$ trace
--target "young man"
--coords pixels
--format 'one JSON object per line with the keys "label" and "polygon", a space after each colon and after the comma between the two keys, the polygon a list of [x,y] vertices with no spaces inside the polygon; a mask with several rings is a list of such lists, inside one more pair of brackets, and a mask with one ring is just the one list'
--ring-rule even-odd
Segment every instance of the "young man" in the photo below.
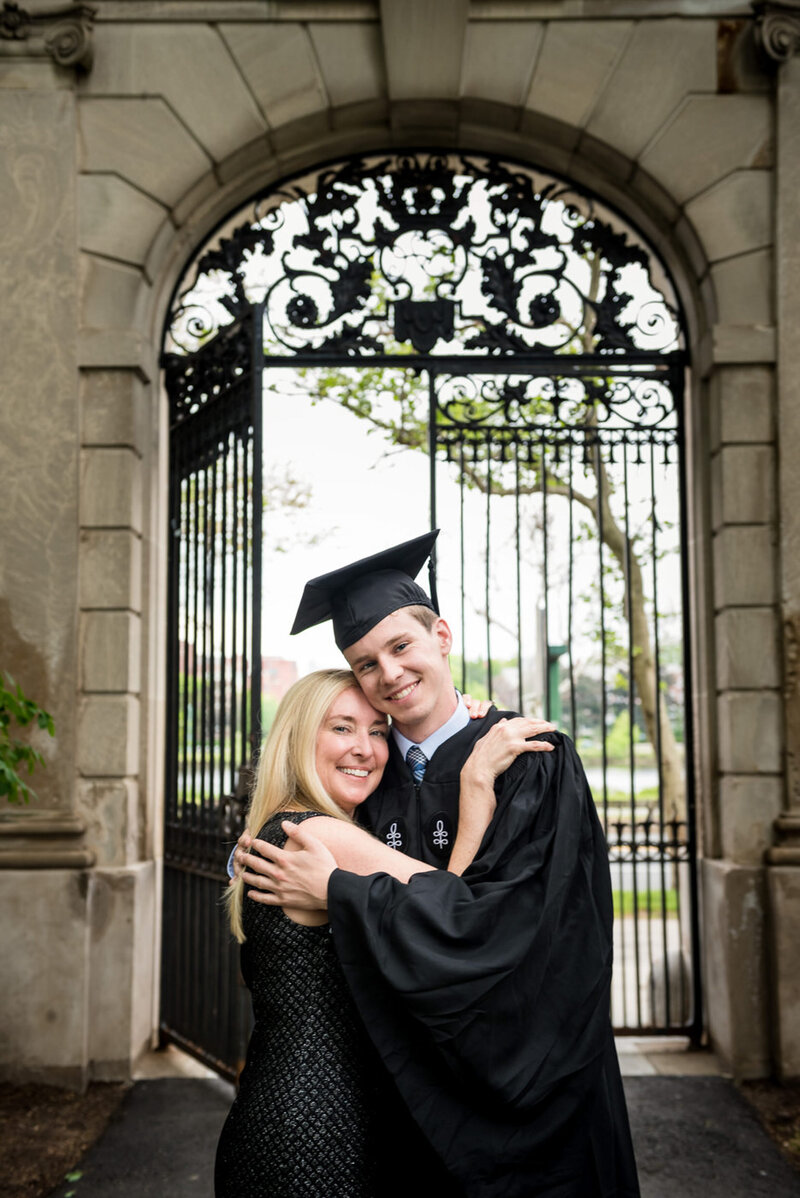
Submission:
{"label": "young man", "polygon": [[[579,761],[569,740],[555,733],[538,753],[521,754],[496,781],[497,811],[473,864],[461,878],[442,870],[418,875],[406,886],[380,874],[365,878],[339,870],[306,828],[293,838],[306,852],[282,852],[256,842],[269,861],[236,850],[256,902],[328,907],[339,958],[367,1028],[401,1095],[445,1167],[469,1198],[548,1196],[552,1198],[634,1198],[639,1192],[609,1015],[612,905],[606,845]],[[435,532],[307,584],[293,633],[332,618],[335,638],[371,704],[392,717],[394,737],[382,785],[363,806],[364,823],[385,842],[432,864],[446,866],[458,819],[459,772],[474,745],[505,713],[470,722],[449,675],[450,630],[414,579],[432,549]]]}

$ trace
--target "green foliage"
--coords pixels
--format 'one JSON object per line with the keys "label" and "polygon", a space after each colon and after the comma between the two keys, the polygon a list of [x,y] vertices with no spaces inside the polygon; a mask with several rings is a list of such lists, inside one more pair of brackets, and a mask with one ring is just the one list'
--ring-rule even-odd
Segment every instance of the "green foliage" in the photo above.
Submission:
{"label": "green foliage", "polygon": [[261,705],[261,736],[263,740],[270,730],[275,717],[280,700],[272,695],[262,696]]}
{"label": "green foliage", "polygon": [[16,728],[25,728],[33,724],[53,737],[55,731],[52,716],[27,697],[9,674],[0,673],[0,796],[15,804],[27,803],[35,794],[21,775],[25,770],[29,776],[38,765],[45,766],[42,754],[28,743],[14,734]]}
{"label": "green foliage", "polygon": [[[489,695],[487,687],[487,672],[485,660],[466,660],[465,680],[463,676],[461,654],[450,654],[450,668],[452,677],[457,687],[462,689],[462,678],[464,682],[464,693],[471,695],[475,699],[494,699]],[[498,660],[492,658],[492,673],[495,680],[505,668],[517,665],[516,659]]]}
{"label": "green foliage", "polygon": [[[608,804],[609,808],[614,807],[622,808],[622,812],[613,812],[614,818],[623,817],[630,812],[631,802],[630,792],[623,790],[610,790],[600,796],[600,802]],[[634,796],[634,803],[638,806],[646,805],[653,806],[658,803],[658,787],[638,789]],[[592,764],[601,764],[601,760]]]}
{"label": "green foliage", "polygon": [[608,758],[612,760],[627,760],[631,741],[635,744],[641,739],[641,733],[639,727],[634,723],[632,733],[629,713],[627,709],[619,713],[606,737],[606,747]]}

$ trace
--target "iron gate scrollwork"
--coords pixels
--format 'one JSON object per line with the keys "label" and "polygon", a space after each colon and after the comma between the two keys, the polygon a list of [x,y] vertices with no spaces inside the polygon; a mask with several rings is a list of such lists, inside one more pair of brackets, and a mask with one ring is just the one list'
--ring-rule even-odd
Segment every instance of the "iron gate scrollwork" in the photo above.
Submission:
{"label": "iron gate scrollwork", "polygon": [[595,201],[566,182],[482,155],[412,154],[358,159],[337,164],[305,179],[273,188],[253,200],[243,224],[224,228],[198,257],[189,281],[179,294],[168,327],[172,345],[189,353],[253,301],[264,309],[264,349],[268,360],[314,361],[456,353],[499,357],[582,352],[632,356],[669,353],[680,348],[680,326],[675,302],[657,276],[655,258],[630,227],[606,210],[600,218]]}
{"label": "iron gate scrollwork", "polygon": [[239,953],[226,928],[220,906],[230,848],[243,828],[251,763],[259,742],[261,666],[261,382],[262,368],[260,312],[256,307],[190,356],[166,356],[163,361],[170,416],[170,512],[167,747],[164,847],[164,911],[162,941],[161,1033],[233,1078],[243,1059],[250,1023],[247,996],[239,985]]}
{"label": "iron gate scrollwork", "polygon": [[[168,388],[171,370],[198,427],[228,400],[198,406],[193,387],[222,398],[231,371],[226,358],[254,310],[263,322],[250,374],[254,423],[261,398],[257,373],[291,369],[313,381],[317,370],[403,370],[417,377],[398,419],[405,443],[426,449],[430,458],[431,514],[444,485],[460,493],[460,530],[443,530],[438,557],[454,566],[460,609],[462,683],[479,665],[487,692],[509,695],[514,707],[550,712],[577,741],[587,763],[609,842],[618,928],[614,1023],[621,1030],[701,1030],[691,725],[685,711],[690,678],[684,518],[683,395],[687,356],[678,302],[667,274],[638,232],[619,215],[569,183],[526,166],[482,154],[410,152],[342,160],[261,192],[202,246],[175,297],[166,335]],[[174,713],[170,727],[174,738],[170,794],[181,794],[176,762],[189,751],[185,723]],[[256,534],[253,515],[252,698],[256,689]],[[494,650],[499,628],[515,642],[513,669]],[[216,783],[215,795],[233,792],[231,772]],[[231,395],[245,378],[243,345]],[[179,576],[174,574],[172,610],[179,611]],[[177,458],[172,465],[173,489],[185,468]],[[368,395],[359,414],[368,416],[378,398]],[[181,674],[177,657],[172,669],[173,690]],[[179,817],[174,834],[190,836]]]}

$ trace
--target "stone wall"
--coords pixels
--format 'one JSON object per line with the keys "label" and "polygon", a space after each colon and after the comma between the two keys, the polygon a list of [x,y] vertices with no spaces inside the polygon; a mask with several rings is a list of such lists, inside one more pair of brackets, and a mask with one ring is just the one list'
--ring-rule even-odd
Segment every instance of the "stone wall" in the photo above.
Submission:
{"label": "stone wall", "polygon": [[[585,4],[519,5],[461,0],[317,3],[264,5],[248,0],[167,3],[101,0],[92,35],[93,61],[57,62],[38,40],[0,43],[1,190],[10,291],[3,385],[2,473],[10,488],[0,606],[3,663],[56,715],[58,734],[35,812],[9,813],[0,821],[0,891],[12,906],[0,950],[16,966],[13,990],[3,1001],[0,1071],[22,1074],[56,1069],[61,1077],[124,1076],[156,1024],[164,678],[166,436],[157,365],[168,298],[192,252],[212,228],[259,187],[338,155],[402,145],[443,145],[512,154],[591,188],[636,223],[672,271],[687,313],[694,374],[687,417],[699,819],[704,858],[702,915],[708,1027],[713,1044],[738,1073],[800,1072],[795,960],[797,863],[773,828],[794,829],[785,794],[784,747],[794,762],[796,666],[782,660],[782,620],[794,630],[800,606],[793,467],[797,446],[798,216],[798,59],[779,64],[757,45],[748,3],[664,5],[608,0],[597,20]],[[770,1035],[770,1009],[777,1011],[778,1041]]]}

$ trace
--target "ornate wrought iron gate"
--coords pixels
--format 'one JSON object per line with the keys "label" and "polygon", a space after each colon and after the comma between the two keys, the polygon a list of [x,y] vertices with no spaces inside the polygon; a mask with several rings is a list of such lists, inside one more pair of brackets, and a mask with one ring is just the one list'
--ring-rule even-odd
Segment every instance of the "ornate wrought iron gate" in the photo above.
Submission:
{"label": "ornate wrought iron gate", "polygon": [[[702,1033],[694,795],[681,748],[691,761],[691,725],[686,721],[683,747],[674,737],[675,703],[669,703],[661,640],[665,623],[659,561],[669,541],[680,555],[686,536],[669,536],[664,501],[674,500],[673,518],[681,532],[683,363],[640,355],[621,366],[598,359],[539,359],[534,370],[524,374],[518,361],[499,374],[477,364],[467,372],[463,362],[430,375],[430,453],[451,467],[463,499],[457,553],[462,617],[461,688],[470,689],[466,661],[482,655],[488,693],[496,694],[500,680],[494,675],[492,636],[502,577],[505,581],[505,613],[517,646],[505,692],[506,704],[516,710],[543,713],[581,745],[594,723],[578,696],[578,605],[588,587],[596,614],[597,676],[592,679],[601,730],[627,717],[623,760],[612,762],[612,736],[600,735],[592,788],[609,847],[616,916],[612,1019],[617,1032],[676,1032],[698,1038]],[[463,606],[482,604],[482,646],[469,648]],[[481,511],[464,518],[463,497],[468,487],[481,491]],[[576,522],[588,510],[591,541],[577,554]],[[522,504],[534,497],[537,520],[527,529]],[[523,583],[521,563],[532,554],[539,569]],[[685,568],[680,568],[682,615],[688,611]],[[684,653],[682,687],[688,689],[690,662]],[[436,523],[436,471],[432,476],[432,519]],[[501,568],[502,556],[511,553],[515,569]],[[468,567],[477,547],[482,560],[478,569]],[[637,747],[639,730],[648,759],[644,764]],[[671,475],[673,495],[664,492],[663,477]],[[557,526],[552,509],[562,507]]]}
{"label": "ornate wrought iron gate", "polygon": [[239,983],[239,953],[224,920],[220,902],[231,843],[240,833],[252,754],[259,744],[261,679],[262,387],[261,310],[255,307],[190,356],[165,356],[164,363],[170,415],[170,525],[166,795],[164,842],[161,1029],[163,1038],[176,1042],[232,1078],[243,1060],[250,1022],[248,997]]}
{"label": "ornate wrought iron gate", "polygon": [[[690,674],[683,512],[683,388],[687,359],[674,291],[656,259],[629,224],[568,184],[487,156],[410,154],[342,162],[262,194],[204,246],[172,312],[165,363],[172,419],[169,755],[165,864],[164,1032],[232,1071],[240,1056],[244,1021],[233,953],[218,905],[225,859],[241,813],[242,777],[258,734],[261,370],[292,370],[311,387],[325,369],[327,396],[391,432],[394,442],[429,453],[432,521],[446,486],[460,495],[459,527],[443,531],[438,556],[453,578],[449,612],[460,605],[461,682],[482,686],[507,706],[546,711],[580,743],[607,833],[618,917],[613,1019],[617,1030],[701,1032],[691,723],[684,713]],[[380,408],[398,371],[417,379],[399,409]],[[353,371],[361,366],[389,381],[352,395]]]}

